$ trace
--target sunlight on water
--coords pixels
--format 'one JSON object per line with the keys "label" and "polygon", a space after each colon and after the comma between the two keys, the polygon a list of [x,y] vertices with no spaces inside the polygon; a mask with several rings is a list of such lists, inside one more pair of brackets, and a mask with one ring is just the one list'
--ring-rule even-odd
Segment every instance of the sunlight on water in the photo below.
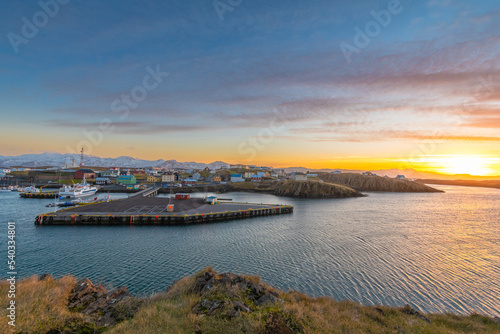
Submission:
{"label": "sunlight on water", "polygon": [[[34,215],[50,211],[45,205],[52,200],[20,199],[16,193],[0,193],[1,221],[4,230],[8,220],[17,222],[19,267],[23,276],[48,272],[58,276],[70,273],[81,277],[85,276],[115,285],[127,285],[132,292],[142,294],[163,290],[175,280],[210,265],[219,271],[230,271],[260,275],[267,282],[279,288],[297,290],[313,295],[328,295],[338,300],[349,299],[368,304],[410,305],[421,310],[430,312],[481,313],[500,316],[500,189],[437,186],[447,193],[418,194],[370,193],[370,197],[335,200],[314,200],[283,198],[270,195],[239,193],[223,194],[237,201],[292,204],[296,208],[292,215],[273,216],[215,224],[175,227],[96,227],[34,227]],[[6,249],[6,239],[0,242],[1,249]]]}

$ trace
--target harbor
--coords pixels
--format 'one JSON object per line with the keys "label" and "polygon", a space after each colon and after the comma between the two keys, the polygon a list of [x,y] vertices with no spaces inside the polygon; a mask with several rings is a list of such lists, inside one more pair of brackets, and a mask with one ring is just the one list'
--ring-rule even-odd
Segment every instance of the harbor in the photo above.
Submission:
{"label": "harbor", "polygon": [[35,220],[35,225],[180,225],[211,222],[292,213],[294,208],[290,205],[253,203],[238,203],[218,200],[215,196],[204,198],[191,198],[190,193],[180,193],[166,197],[156,197],[160,188],[150,188],[127,198],[109,201],[104,201],[91,204],[64,209],[50,213],[38,215]]}

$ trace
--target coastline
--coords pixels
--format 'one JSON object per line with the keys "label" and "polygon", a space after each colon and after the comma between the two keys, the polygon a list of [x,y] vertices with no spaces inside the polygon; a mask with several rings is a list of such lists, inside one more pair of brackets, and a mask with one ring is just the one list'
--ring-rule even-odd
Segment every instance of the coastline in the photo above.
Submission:
{"label": "coastline", "polygon": [[[68,333],[148,333],[152,332],[173,333],[363,333],[367,332],[388,333],[396,332],[405,333],[421,332],[438,333],[496,333],[500,331],[500,319],[476,314],[465,316],[450,314],[430,314],[422,313],[408,305],[399,307],[379,306],[364,306],[352,301],[336,301],[328,297],[311,297],[296,291],[283,292],[263,283],[259,277],[216,272],[209,267],[192,276],[183,277],[161,292],[147,297],[133,297],[125,287],[107,288],[100,284],[95,284],[85,278],[77,281],[74,276],[65,276],[55,280],[48,274],[26,278],[18,282],[18,307],[17,332]],[[0,328],[5,334],[8,329],[6,319],[1,319]],[[9,288],[3,281],[0,285],[1,292]],[[5,303],[6,293],[1,293],[0,302]]]}

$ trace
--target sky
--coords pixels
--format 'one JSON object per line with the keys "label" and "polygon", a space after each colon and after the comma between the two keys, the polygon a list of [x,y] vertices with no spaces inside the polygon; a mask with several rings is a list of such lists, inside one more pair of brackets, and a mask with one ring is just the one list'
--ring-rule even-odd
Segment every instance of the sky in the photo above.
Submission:
{"label": "sky", "polygon": [[408,168],[453,174],[500,175],[500,3],[495,1],[432,0],[346,1],[195,0],[191,1],[110,1],[43,0],[39,1],[4,1],[0,19],[0,156],[47,152],[76,153],[83,147],[86,153],[103,157],[131,156],[136,158],[207,162],[220,161],[257,165],[360,169]]}

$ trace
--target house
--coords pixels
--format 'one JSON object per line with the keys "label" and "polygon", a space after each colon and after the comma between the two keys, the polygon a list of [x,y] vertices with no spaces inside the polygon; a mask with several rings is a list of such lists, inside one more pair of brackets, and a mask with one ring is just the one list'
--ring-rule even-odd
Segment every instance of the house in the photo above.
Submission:
{"label": "house", "polygon": [[245,180],[242,176],[241,174],[231,174],[231,182],[244,182]]}
{"label": "house", "polygon": [[238,164],[231,165],[231,168],[234,169],[249,169],[249,166],[247,165],[239,164]]}
{"label": "house", "polygon": [[292,178],[293,179],[296,181],[307,181],[307,175],[303,173],[299,172],[295,172],[297,173],[293,173]]}
{"label": "house", "polygon": [[109,178],[103,177],[97,177],[95,180],[95,184],[100,185],[106,185],[111,184],[111,180]]}
{"label": "house", "polygon": [[244,178],[251,178],[254,174],[251,172],[245,172],[244,174]]}
{"label": "house", "polygon": [[166,173],[168,174],[163,174],[161,177],[161,181],[164,182],[175,182],[176,180],[176,175],[172,173]]}
{"label": "house", "polygon": [[217,175],[213,177],[212,180],[214,182],[221,182],[222,180],[220,176]]}
{"label": "house", "polygon": [[200,173],[196,172],[192,175],[192,176],[191,178],[195,180],[200,180],[202,178]]}
{"label": "house", "polygon": [[365,171],[367,172],[363,172],[362,175],[369,176],[373,176],[373,173],[369,171]]}
{"label": "house", "polygon": [[175,195],[175,199],[178,200],[186,200],[190,199],[190,194],[188,193],[176,193]]}
{"label": "house", "polygon": [[10,173],[11,171],[11,169],[9,168],[3,168],[3,173],[6,174]]}
{"label": "house", "polygon": [[251,181],[254,182],[260,182],[262,180],[262,176],[258,175],[254,175],[251,177]]}
{"label": "house", "polygon": [[133,185],[137,183],[135,176],[131,175],[120,175],[117,179],[116,183],[118,184],[127,185]]}
{"label": "house", "polygon": [[84,168],[81,168],[74,173],[74,179],[82,179],[84,178],[88,180],[89,179],[95,179],[95,173],[93,170]]}
{"label": "house", "polygon": [[146,172],[143,170],[134,170],[132,174],[135,175],[146,175]]}
{"label": "house", "polygon": [[397,179],[405,180],[406,179],[404,175],[397,175],[396,178]]}
{"label": "house", "polygon": [[279,177],[285,176],[287,175],[284,169],[273,169],[275,170],[273,171],[277,173]]}
{"label": "house", "polygon": [[198,181],[197,180],[189,178],[190,179],[186,179],[182,182],[185,184],[194,184]]}
{"label": "house", "polygon": [[101,171],[101,176],[104,177],[118,177],[120,173],[120,170],[116,168],[112,168],[106,171],[102,172]]}
{"label": "house", "polygon": [[154,175],[148,175],[147,178],[147,182],[161,182],[162,180],[162,176]]}
{"label": "house", "polygon": [[206,203],[211,204],[217,204],[217,197],[215,196],[210,196],[206,198]]}

